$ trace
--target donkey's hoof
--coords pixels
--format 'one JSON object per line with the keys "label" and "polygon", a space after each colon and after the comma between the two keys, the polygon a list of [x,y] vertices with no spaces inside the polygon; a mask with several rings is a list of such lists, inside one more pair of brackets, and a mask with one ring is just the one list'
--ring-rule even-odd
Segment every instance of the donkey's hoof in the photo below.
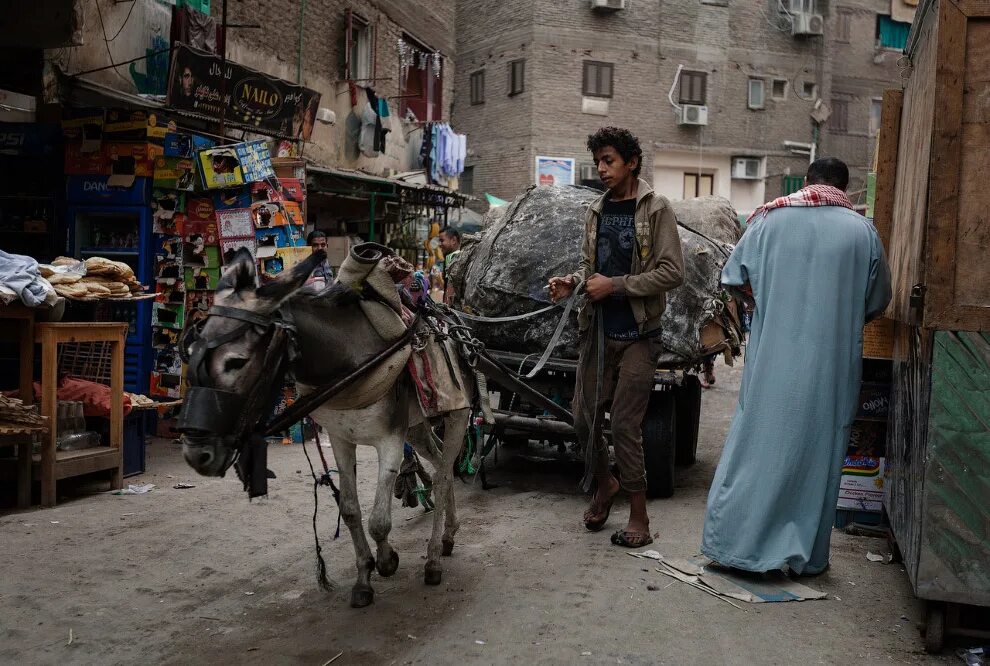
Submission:
{"label": "donkey's hoof", "polygon": [[424,576],[424,584],[433,586],[438,585],[442,582],[442,567],[426,565]]}
{"label": "donkey's hoof", "polygon": [[380,576],[387,577],[394,575],[398,568],[399,564],[399,558],[398,553],[392,550],[390,556],[386,559],[379,557],[377,561],[377,570]]}
{"label": "donkey's hoof", "polygon": [[355,585],[352,589],[351,600],[350,604],[352,608],[362,608],[371,605],[374,601],[374,589],[369,585]]}
{"label": "donkey's hoof", "polygon": [[453,539],[448,540],[443,538],[442,543],[442,556],[451,556],[454,548],[455,543]]}

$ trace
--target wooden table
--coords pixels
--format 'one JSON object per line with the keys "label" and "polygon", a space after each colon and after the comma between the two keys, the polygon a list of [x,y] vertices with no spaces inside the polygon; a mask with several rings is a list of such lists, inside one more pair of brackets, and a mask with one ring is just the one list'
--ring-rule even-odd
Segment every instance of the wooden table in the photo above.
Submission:
{"label": "wooden table", "polygon": [[[112,470],[111,489],[122,488],[123,460],[123,394],[124,348],[128,325],[124,323],[88,323],[43,323],[35,325],[34,339],[42,345],[41,414],[48,417],[50,426],[41,446],[41,504],[47,508],[56,504],[56,482],[61,479],[104,470]],[[58,344],[74,342],[109,342],[111,351],[111,376],[110,380],[111,398],[109,441],[106,445],[77,451],[57,451],[56,444],[58,435],[57,418]]]}
{"label": "wooden table", "polygon": [[[34,403],[33,380],[34,332],[36,310],[22,305],[6,305],[0,308],[0,319],[14,329],[19,345],[19,396],[25,406]],[[32,459],[32,438],[30,434],[23,433],[16,436],[14,443],[18,448],[18,483],[17,506],[21,508],[28,508],[31,503]]]}

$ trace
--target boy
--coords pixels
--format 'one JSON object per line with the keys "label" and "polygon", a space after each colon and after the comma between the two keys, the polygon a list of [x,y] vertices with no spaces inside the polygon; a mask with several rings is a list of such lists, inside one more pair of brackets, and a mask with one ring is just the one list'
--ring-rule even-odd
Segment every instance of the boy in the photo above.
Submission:
{"label": "boy", "polygon": [[[642,164],[642,150],[637,139],[626,129],[604,127],[588,138],[587,147],[592,152],[599,175],[607,191],[591,205],[586,220],[580,268],[569,276],[552,278],[548,285],[554,301],[568,296],[576,289],[582,288],[588,299],[580,314],[581,350],[573,406],[577,436],[586,447],[585,490],[590,487],[592,473],[598,486],[583,519],[587,529],[599,532],[606,524],[614,499],[621,487],[630,495],[630,517],[625,529],[613,533],[611,543],[636,549],[653,542],[646,507],[646,483],[641,428],[652,387],[659,349],[660,320],[666,306],[666,292],[683,283],[683,257],[674,214],[666,198],[654,193],[649,184],[638,178]],[[613,445],[621,481],[610,473],[608,450],[600,431],[609,402]]]}

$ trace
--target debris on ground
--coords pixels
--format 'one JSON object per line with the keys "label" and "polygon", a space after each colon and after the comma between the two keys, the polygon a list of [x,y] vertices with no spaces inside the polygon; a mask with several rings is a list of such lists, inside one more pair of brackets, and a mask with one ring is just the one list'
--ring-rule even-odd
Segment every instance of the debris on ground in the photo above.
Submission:
{"label": "debris on ground", "polygon": [[117,495],[134,495],[145,494],[154,489],[157,485],[150,483],[144,484],[129,484],[126,488],[110,491],[110,494]]}
{"label": "debris on ground", "polygon": [[987,666],[990,662],[990,645],[957,650],[957,655],[969,666]]}
{"label": "debris on ground", "polygon": [[193,484],[187,483],[180,483],[182,482],[174,484],[173,488],[176,489],[191,489],[197,487]]}
{"label": "debris on ground", "polygon": [[883,562],[885,559],[883,555],[877,554],[872,552],[868,552],[866,556],[869,561],[874,562]]}

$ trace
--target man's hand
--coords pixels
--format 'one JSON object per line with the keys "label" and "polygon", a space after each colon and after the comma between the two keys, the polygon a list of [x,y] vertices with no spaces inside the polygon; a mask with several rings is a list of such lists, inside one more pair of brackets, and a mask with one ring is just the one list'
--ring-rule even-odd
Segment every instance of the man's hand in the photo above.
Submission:
{"label": "man's hand", "polygon": [[575,281],[573,276],[567,276],[565,277],[554,277],[549,280],[548,286],[551,299],[555,302],[568,297],[572,294],[575,286]]}
{"label": "man's hand", "polygon": [[614,285],[611,278],[606,277],[596,273],[587,279],[585,286],[585,291],[592,302],[597,302],[609,297],[614,291]]}

